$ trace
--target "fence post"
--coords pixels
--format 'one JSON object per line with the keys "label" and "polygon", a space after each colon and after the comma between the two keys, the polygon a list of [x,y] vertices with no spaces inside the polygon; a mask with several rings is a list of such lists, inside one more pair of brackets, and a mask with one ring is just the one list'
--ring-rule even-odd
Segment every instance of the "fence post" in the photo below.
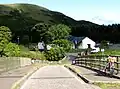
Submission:
{"label": "fence post", "polygon": [[88,60],[88,57],[84,59],[83,63],[86,68],[86,60]]}
{"label": "fence post", "polygon": [[97,57],[96,59],[96,55],[94,58],[93,56],[94,62],[93,67],[95,70],[95,66],[97,65],[95,65]]}
{"label": "fence post", "polygon": [[101,70],[101,56],[99,59],[99,70]]}
{"label": "fence post", "polygon": [[118,75],[119,71],[119,57],[117,55],[117,63],[116,61],[117,65],[117,70],[118,68],[117,73]]}

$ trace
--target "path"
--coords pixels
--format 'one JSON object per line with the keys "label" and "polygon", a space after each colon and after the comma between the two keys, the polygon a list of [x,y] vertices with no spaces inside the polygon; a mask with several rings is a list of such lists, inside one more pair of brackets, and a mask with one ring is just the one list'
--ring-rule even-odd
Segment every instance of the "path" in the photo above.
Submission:
{"label": "path", "polygon": [[[102,74],[97,72],[83,67],[77,66],[75,67],[79,70],[80,70],[79,74],[83,76],[85,78],[90,82],[102,82],[109,83],[114,82],[112,83],[116,82],[114,83],[120,83],[120,79],[115,78],[111,78],[108,76],[102,75]],[[117,76],[118,76],[118,75],[117,74]]]}
{"label": "path", "polygon": [[18,80],[20,79],[26,74],[34,67],[30,65],[31,66],[27,66],[16,69],[6,72],[0,74],[0,86],[1,88],[0,89],[11,89],[12,85]]}
{"label": "path", "polygon": [[92,88],[94,87],[85,83],[80,79],[77,78],[79,77],[77,77],[71,72],[67,69],[65,67],[61,66],[57,65],[59,66],[46,66],[41,68],[30,77],[29,78],[23,85],[21,88],[22,89],[98,89],[96,88]]}

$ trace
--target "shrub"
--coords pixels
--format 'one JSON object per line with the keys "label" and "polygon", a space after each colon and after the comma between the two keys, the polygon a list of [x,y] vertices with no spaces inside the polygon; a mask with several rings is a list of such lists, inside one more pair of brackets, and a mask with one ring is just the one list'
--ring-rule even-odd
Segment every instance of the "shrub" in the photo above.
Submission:
{"label": "shrub", "polygon": [[21,51],[19,56],[22,57],[32,58],[36,59],[45,60],[46,59],[43,53],[36,51],[37,52],[33,51],[29,51],[27,52]]}
{"label": "shrub", "polygon": [[18,45],[14,43],[10,43],[12,42],[8,43],[4,50],[4,55],[7,56],[19,56],[20,52],[20,49]]}
{"label": "shrub", "polygon": [[61,60],[64,56],[65,50],[64,52],[63,48],[57,47],[53,47],[55,48],[51,48],[50,51],[45,52],[46,59],[50,61],[57,61]]}
{"label": "shrub", "polygon": [[60,39],[58,40],[54,40],[52,43],[59,47],[63,47],[63,49],[67,52],[69,52],[70,51],[72,47],[72,43],[69,41],[65,39]]}

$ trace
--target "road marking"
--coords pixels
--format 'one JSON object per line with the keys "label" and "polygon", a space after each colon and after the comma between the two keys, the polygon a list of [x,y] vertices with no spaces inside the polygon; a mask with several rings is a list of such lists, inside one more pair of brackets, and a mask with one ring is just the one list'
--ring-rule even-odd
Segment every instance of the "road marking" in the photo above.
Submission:
{"label": "road marking", "polygon": [[73,73],[63,66],[62,66],[64,70],[65,70],[78,81],[82,84],[87,84],[85,82],[76,76],[75,75],[74,73]]}

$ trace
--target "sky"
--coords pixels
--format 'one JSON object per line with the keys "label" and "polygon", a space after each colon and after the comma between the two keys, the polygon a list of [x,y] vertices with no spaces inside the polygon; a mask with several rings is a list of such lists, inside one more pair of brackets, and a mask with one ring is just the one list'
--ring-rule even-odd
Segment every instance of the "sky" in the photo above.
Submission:
{"label": "sky", "polygon": [[25,3],[34,4],[45,7],[46,8],[53,11],[57,11],[62,13],[70,17],[71,17],[76,20],[84,20],[93,22],[99,24],[104,24],[106,25],[111,24],[120,23],[120,0],[0,0],[0,4],[4,4],[17,3]]}

